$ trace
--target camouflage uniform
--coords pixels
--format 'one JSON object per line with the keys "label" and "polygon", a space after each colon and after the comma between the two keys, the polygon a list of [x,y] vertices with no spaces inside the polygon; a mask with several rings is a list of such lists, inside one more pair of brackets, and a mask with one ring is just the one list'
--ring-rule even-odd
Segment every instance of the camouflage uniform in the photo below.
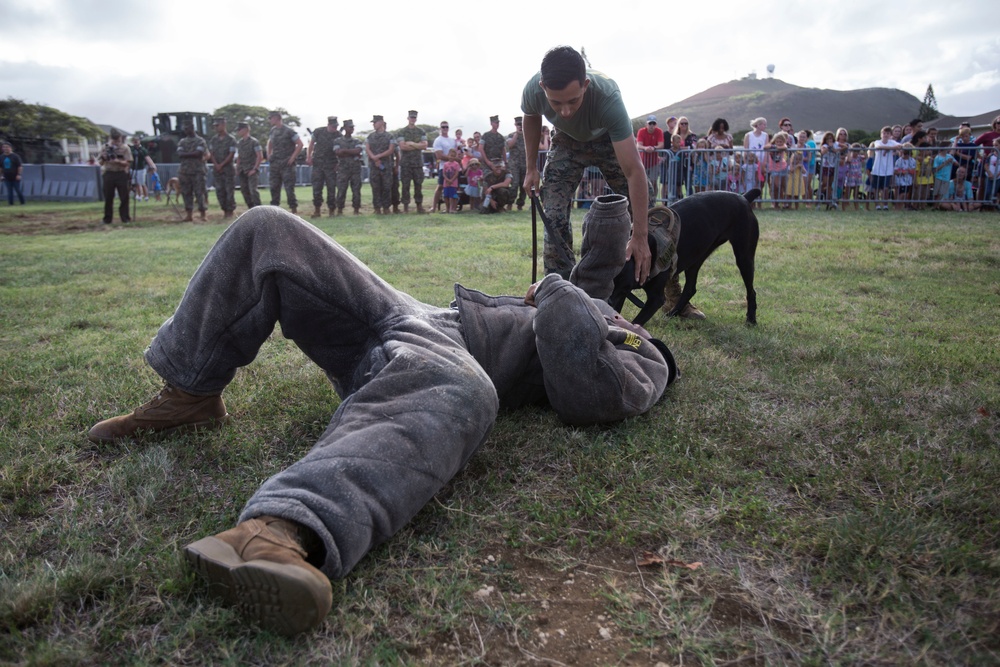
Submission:
{"label": "camouflage uniform", "polygon": [[[610,135],[606,133],[594,140],[585,142],[574,139],[564,132],[558,132],[552,140],[543,171],[540,197],[547,221],[544,231],[544,261],[545,273],[558,273],[567,278],[576,262],[570,219],[570,211],[576,190],[582,179],[585,168],[593,166],[599,168],[607,184],[615,193],[628,196],[628,183],[615,154]],[[655,194],[649,184],[650,202],[655,202]]]}
{"label": "camouflage uniform", "polygon": [[294,152],[298,136],[296,131],[290,127],[283,124],[271,128],[269,138],[271,149],[269,176],[269,186],[271,194],[271,205],[280,206],[281,193],[282,185],[286,189],[288,207],[292,209],[297,208],[297,199],[295,193],[295,165],[288,165],[287,162]]}
{"label": "camouflage uniform", "polygon": [[513,191],[516,195],[516,202],[518,209],[522,209],[526,199],[526,193],[523,186],[526,170],[526,155],[523,134],[519,133],[513,133],[507,136],[509,140],[517,135],[517,140],[514,145],[509,147],[509,157],[507,166],[512,176],[512,182],[511,186]]}
{"label": "camouflage uniform", "polygon": [[[391,203],[392,169],[392,156],[381,159],[381,168],[371,159],[369,165],[370,169],[369,176],[373,199],[373,205],[376,210],[383,209],[388,209]],[[389,149],[395,143],[389,132],[383,131],[370,133],[367,138],[368,150],[373,154],[377,155]]]}
{"label": "camouflage uniform", "polygon": [[392,164],[391,203],[395,213],[399,213],[399,206],[401,202],[400,195],[400,184],[399,167],[401,151],[397,143],[392,156]]}
{"label": "camouflage uniform", "polygon": [[481,140],[481,150],[486,157],[491,163],[504,162],[506,151],[505,138],[497,131],[491,130],[484,133]]}
{"label": "camouflage uniform", "polygon": [[[232,160],[219,171],[214,170],[214,181],[217,198],[220,206],[224,213],[231,214],[236,208],[235,193],[235,167]],[[230,134],[220,135],[216,133],[209,139],[208,144],[209,151],[215,164],[220,164],[229,154],[233,154],[234,160],[237,147],[237,140]]]}
{"label": "camouflage uniform", "polygon": [[[339,211],[344,208],[348,185],[352,192],[352,206],[357,210],[361,205],[361,157],[350,157],[338,156],[337,189],[336,207]],[[352,135],[339,137],[333,142],[336,149],[350,149],[362,147],[362,142]]]}
{"label": "camouflage uniform", "polygon": [[[507,177],[513,177],[509,169],[503,169],[498,175],[492,170],[487,170],[480,182],[481,192],[485,198],[487,188],[494,185],[503,182]],[[490,195],[497,204],[497,210],[501,210],[514,201],[514,187],[502,187],[493,189]]]}
{"label": "camouflage uniform", "polygon": [[239,171],[240,188],[245,202],[248,209],[261,205],[258,187],[259,173],[249,174],[256,162],[256,154],[262,151],[260,142],[251,135],[239,141],[237,145],[238,157],[240,166]]}
{"label": "camouflage uniform", "polygon": [[[410,183],[413,182],[414,195],[413,199],[417,205],[422,205],[423,198],[422,191],[422,184],[424,179],[422,150],[401,151],[400,168],[400,178],[402,185],[402,203],[407,207],[410,202]],[[401,130],[398,139],[399,144],[405,141],[419,143],[427,140],[427,135],[424,130],[416,126],[412,128],[408,126]]]}
{"label": "camouflage uniform", "polygon": [[[185,210],[191,212],[196,201],[198,210],[202,212],[206,212],[206,175],[203,157],[193,157],[189,158],[179,158],[179,164],[178,177]],[[177,146],[177,153],[187,153],[201,150],[202,156],[208,153],[208,148],[204,139],[197,135],[185,136],[180,139]]]}
{"label": "camouflage uniform", "polygon": [[343,135],[339,130],[331,131],[325,126],[314,131],[312,137],[312,174],[313,204],[316,209],[320,208],[323,203],[323,187],[327,188],[327,206],[331,213],[334,211],[337,198],[337,174],[338,158],[334,151],[334,141]]}

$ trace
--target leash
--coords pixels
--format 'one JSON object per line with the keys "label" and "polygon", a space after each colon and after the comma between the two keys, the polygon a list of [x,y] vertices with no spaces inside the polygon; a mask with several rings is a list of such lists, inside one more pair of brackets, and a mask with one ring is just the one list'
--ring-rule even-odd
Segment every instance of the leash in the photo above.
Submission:
{"label": "leash", "polygon": [[[532,220],[532,261],[531,284],[537,283],[537,227],[538,199],[536,191],[533,186],[530,192]],[[543,220],[544,223],[544,215]]]}

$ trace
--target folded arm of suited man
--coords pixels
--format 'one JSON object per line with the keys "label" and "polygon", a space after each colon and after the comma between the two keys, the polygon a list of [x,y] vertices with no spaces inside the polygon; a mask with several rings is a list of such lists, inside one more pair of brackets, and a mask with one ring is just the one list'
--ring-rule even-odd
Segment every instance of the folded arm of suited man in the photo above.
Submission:
{"label": "folded arm of suited man", "polygon": [[239,367],[251,362],[276,325],[328,374],[342,400],[325,432],[303,458],[264,482],[248,501],[235,528],[185,546],[185,557],[216,591],[263,627],[290,635],[319,626],[332,605],[329,577],[344,577],[370,549],[400,530],[464,465],[488,435],[500,407],[549,402],[565,423],[584,424],[619,420],[646,412],[659,398],[674,374],[672,365],[651,342],[615,326],[614,310],[554,274],[534,286],[532,297],[490,296],[456,285],[453,308],[435,308],[394,289],[330,237],[299,218],[274,207],[256,207],[242,216],[223,234],[197,270],[173,316],[163,324],[144,355],[167,384],[155,398],[131,414],[102,421],[92,428],[88,437],[97,443],[220,425],[229,418],[220,395]]}

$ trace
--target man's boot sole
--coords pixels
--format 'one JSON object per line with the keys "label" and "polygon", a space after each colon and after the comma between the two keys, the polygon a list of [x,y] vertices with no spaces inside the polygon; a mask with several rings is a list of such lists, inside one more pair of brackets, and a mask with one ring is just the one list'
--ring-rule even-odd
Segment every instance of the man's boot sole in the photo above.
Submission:
{"label": "man's boot sole", "polygon": [[138,429],[131,434],[107,438],[102,438],[88,434],[88,441],[97,444],[108,444],[118,442],[131,441],[135,442],[145,439],[158,439],[173,435],[178,435],[192,433],[199,431],[218,430],[231,421],[228,413],[222,417],[199,422],[184,424],[163,430],[143,429]]}
{"label": "man's boot sole", "polygon": [[[241,614],[268,630],[287,636],[292,636],[319,626],[324,619],[324,601],[317,599],[315,575],[298,566],[261,560],[244,561],[229,544],[212,535],[184,547],[185,557],[196,572],[208,583],[210,592],[238,609]],[[325,608],[329,610],[330,605],[327,599]]]}

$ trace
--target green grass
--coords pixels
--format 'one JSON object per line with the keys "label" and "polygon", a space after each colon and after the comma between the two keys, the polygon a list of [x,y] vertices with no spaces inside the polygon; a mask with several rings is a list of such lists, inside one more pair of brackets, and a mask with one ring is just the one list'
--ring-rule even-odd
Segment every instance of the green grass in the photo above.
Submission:
{"label": "green grass", "polygon": [[[684,375],[646,416],[603,428],[567,428],[544,408],[502,414],[491,437],[465,470],[397,536],[371,553],[346,579],[333,582],[335,601],[328,623],[316,634],[289,641],[257,630],[211,600],[178,556],[183,544],[232,526],[243,503],[264,479],[299,458],[323,430],[338,401],[322,372],[277,333],[226,391],[233,424],[219,433],[142,445],[92,446],[84,434],[95,421],[131,409],[154,394],[160,381],[143,363],[141,351],[178,302],[189,277],[224,228],[221,224],[180,224],[151,206],[132,228],[100,226],[100,206],[32,203],[0,212],[0,664],[529,664],[541,659],[568,664],[996,664],[1000,659],[1000,382],[1000,219],[996,214],[760,212],[762,235],[757,257],[758,327],[746,328],[743,287],[729,249],[720,249],[702,269],[696,302],[710,317],[703,322],[652,320],[648,328],[672,347]],[[490,293],[522,293],[530,280],[530,214],[360,217],[320,219],[319,225],[396,286],[431,304],[447,305],[455,280]],[[643,550],[702,567],[638,567],[635,560]]]}

